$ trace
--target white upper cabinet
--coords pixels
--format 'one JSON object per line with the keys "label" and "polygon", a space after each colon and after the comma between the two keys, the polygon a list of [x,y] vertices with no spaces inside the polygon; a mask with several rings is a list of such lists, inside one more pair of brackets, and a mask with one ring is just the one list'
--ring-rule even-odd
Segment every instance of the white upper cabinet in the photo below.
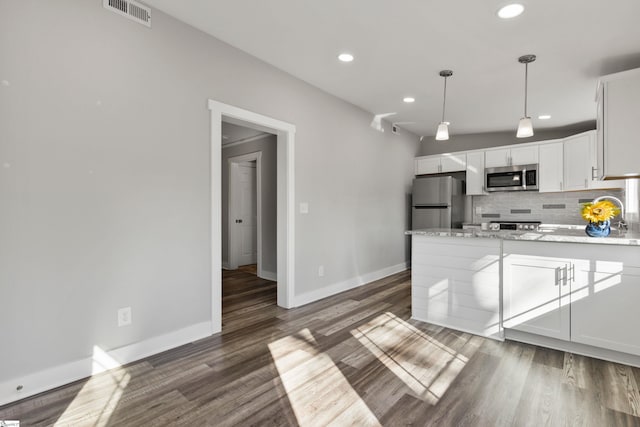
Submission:
{"label": "white upper cabinet", "polygon": [[487,150],[485,153],[485,167],[489,168],[494,167],[499,167],[515,165],[519,165],[534,164],[538,163],[538,145],[528,145],[524,147],[517,147]]}
{"label": "white upper cabinet", "polygon": [[415,175],[431,174],[440,173],[440,160],[439,156],[428,156],[424,157],[416,158],[415,163]]}
{"label": "white upper cabinet", "polygon": [[625,184],[624,180],[617,180],[597,181],[595,175],[597,168],[596,139],[596,131],[589,131],[583,133],[564,138],[564,191],[573,191],[589,189],[611,189],[624,188]]}
{"label": "white upper cabinet", "polygon": [[539,147],[539,164],[538,171],[539,175],[538,179],[540,192],[558,192],[563,191],[563,143],[560,139],[559,141],[542,144]]}
{"label": "white upper cabinet", "polygon": [[449,154],[443,154],[441,157],[441,172],[445,172],[466,171],[466,153],[451,153]]}
{"label": "white upper cabinet", "polygon": [[489,150],[485,151],[485,167],[489,168],[494,167],[501,167],[509,165],[509,159],[510,149],[497,149],[493,150]]}
{"label": "white upper cabinet", "polygon": [[538,163],[538,145],[528,145],[530,146],[512,148],[510,153],[511,165],[521,165],[534,164]]}
{"label": "white upper cabinet", "polygon": [[564,187],[565,191],[569,191],[589,189],[592,171],[592,140],[595,140],[595,135],[592,131],[569,137],[564,139]]}
{"label": "white upper cabinet", "polygon": [[625,176],[640,176],[640,163],[637,159],[640,155],[640,144],[638,144],[638,123],[640,116],[640,69],[636,69],[603,77],[598,88],[598,105],[597,126],[598,130],[597,149],[597,174],[599,179],[612,179]]}
{"label": "white upper cabinet", "polygon": [[466,153],[455,153],[420,157],[415,159],[415,175],[433,174],[451,172],[466,171]]}
{"label": "white upper cabinet", "polygon": [[484,181],[485,157],[483,151],[477,151],[475,152],[468,152],[466,157],[467,161],[466,170],[466,195],[481,195],[486,194],[484,190]]}

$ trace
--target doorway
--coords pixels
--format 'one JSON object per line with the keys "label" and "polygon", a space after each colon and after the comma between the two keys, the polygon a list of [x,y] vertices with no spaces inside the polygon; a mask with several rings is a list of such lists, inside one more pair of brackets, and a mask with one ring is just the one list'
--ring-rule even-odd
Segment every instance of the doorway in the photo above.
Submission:
{"label": "doorway", "polygon": [[223,122],[223,142],[222,160],[223,207],[222,216],[222,252],[223,268],[230,270],[253,264],[254,274],[261,278],[277,282],[277,136],[263,131],[247,140],[241,139],[239,144],[235,141],[238,134],[247,133],[243,128]]}
{"label": "doorway", "polygon": [[288,309],[294,306],[294,236],[295,232],[294,201],[294,148],[295,126],[291,124],[217,101],[209,100],[209,107],[211,113],[211,231],[212,251],[211,255],[212,269],[212,323],[212,333],[222,332],[222,226],[222,196],[221,173],[222,121],[276,134],[277,154],[277,199],[276,203],[277,219],[277,305]]}

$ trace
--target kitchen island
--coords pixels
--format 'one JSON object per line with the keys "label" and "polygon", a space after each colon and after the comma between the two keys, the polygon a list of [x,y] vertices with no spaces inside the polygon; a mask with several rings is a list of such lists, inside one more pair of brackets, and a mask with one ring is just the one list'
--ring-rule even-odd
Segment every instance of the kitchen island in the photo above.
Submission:
{"label": "kitchen island", "polygon": [[408,232],[412,237],[412,314],[415,319],[496,339],[511,339],[640,366],[640,312],[637,308],[640,298],[640,234],[612,232],[612,237],[594,238],[586,236],[583,227],[563,227],[555,226],[527,232],[444,229],[417,230]]}

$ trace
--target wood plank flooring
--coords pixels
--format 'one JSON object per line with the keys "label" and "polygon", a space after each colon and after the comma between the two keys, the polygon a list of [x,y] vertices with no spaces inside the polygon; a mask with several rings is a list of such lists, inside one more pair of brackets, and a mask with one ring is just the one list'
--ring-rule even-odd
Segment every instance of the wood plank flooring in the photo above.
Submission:
{"label": "wood plank flooring", "polygon": [[22,426],[329,426],[640,426],[640,369],[515,342],[502,343],[432,325],[410,320],[410,272],[400,273],[357,289],[290,311],[276,307],[276,284],[242,271],[223,272],[223,333],[150,357],[112,371],[0,408],[0,420],[18,419]]}

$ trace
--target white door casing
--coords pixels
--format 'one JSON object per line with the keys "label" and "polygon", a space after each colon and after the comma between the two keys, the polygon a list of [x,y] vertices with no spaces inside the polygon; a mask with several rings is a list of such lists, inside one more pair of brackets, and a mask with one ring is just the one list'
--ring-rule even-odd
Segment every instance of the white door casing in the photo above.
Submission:
{"label": "white door casing", "polygon": [[294,156],[295,126],[279,120],[210,99],[207,104],[211,112],[211,127],[210,131],[211,145],[211,251],[211,294],[212,312],[211,332],[217,333],[222,331],[222,280],[221,209],[221,150],[221,126],[223,117],[227,121],[277,134],[277,301],[278,305],[285,308],[293,307],[295,271],[295,227]]}

